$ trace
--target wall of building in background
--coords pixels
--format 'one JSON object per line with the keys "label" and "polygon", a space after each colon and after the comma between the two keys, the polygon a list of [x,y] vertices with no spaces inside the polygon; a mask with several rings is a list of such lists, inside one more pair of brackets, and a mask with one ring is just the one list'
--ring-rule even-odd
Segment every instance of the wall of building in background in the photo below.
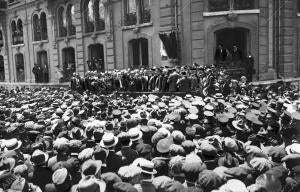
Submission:
{"label": "wall of building in background", "polygon": [[[112,70],[117,69],[160,66],[169,65],[191,65],[196,62],[201,65],[212,64],[217,44],[221,42],[230,45],[221,34],[237,33],[245,57],[250,51],[255,61],[255,73],[252,78],[262,80],[273,79],[280,75],[284,77],[290,77],[299,76],[299,56],[300,35],[299,31],[300,21],[298,11],[298,1],[270,0],[245,0],[241,1],[233,0],[142,0],[71,0],[67,1],[51,0],[10,0],[7,7],[0,9],[0,28],[3,38],[1,47],[1,34],[0,38],[0,81],[13,82],[24,81],[29,83],[35,81],[32,69],[35,63],[40,64],[44,69],[47,64],[50,82],[58,82],[63,71],[68,74],[63,78],[66,82],[74,71],[82,75],[90,69],[87,64],[88,60],[96,59],[102,66],[101,70]],[[168,34],[172,31],[178,36],[177,58],[170,58],[162,53],[162,44],[159,34]],[[22,31],[17,27],[20,20],[22,21]],[[12,22],[16,22],[16,29],[12,30]],[[98,8],[93,7],[89,2],[96,3]],[[2,56],[4,65],[3,70],[1,68]],[[41,23],[45,15],[46,23]]]}

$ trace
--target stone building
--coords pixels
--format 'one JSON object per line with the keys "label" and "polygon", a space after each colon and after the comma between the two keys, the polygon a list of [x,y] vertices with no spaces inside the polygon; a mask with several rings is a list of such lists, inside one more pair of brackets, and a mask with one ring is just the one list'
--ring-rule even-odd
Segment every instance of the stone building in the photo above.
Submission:
{"label": "stone building", "polygon": [[[297,77],[300,73],[300,31],[300,18],[299,9],[300,1],[295,0],[156,0],[0,0],[0,81],[11,82],[23,82],[32,83],[36,81],[32,70],[35,64],[40,67],[42,72],[43,82],[51,82],[68,81],[73,72],[83,74],[90,69],[90,62],[95,60],[100,71],[117,69],[149,67],[171,65],[191,65],[195,63],[202,65],[215,63],[217,46],[222,44],[227,54],[232,56],[232,48],[235,44],[242,53],[241,66],[247,65],[246,58],[251,54],[254,60],[254,70],[253,79],[258,80],[274,79],[278,76],[289,77]],[[229,60],[230,67],[234,69],[238,67]]]}

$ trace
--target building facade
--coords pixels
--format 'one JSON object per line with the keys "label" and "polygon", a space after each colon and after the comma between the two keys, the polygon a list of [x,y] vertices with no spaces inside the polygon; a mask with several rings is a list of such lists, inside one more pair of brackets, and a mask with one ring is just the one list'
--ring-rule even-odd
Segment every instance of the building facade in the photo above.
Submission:
{"label": "building facade", "polygon": [[0,0],[0,81],[11,82],[35,82],[35,77],[32,71],[35,65],[39,67],[42,72],[42,82],[53,82],[68,81],[73,72],[82,75],[89,70],[91,61],[95,61],[100,71],[129,68],[148,68],[169,65],[191,65],[195,63],[202,65],[214,64],[217,46],[221,44],[230,56],[234,45],[240,49],[244,59],[250,55],[254,58],[254,67],[253,80],[260,80],[274,79],[279,76],[288,77],[298,77],[300,73],[300,19],[299,9],[300,1],[296,0],[158,0]]}

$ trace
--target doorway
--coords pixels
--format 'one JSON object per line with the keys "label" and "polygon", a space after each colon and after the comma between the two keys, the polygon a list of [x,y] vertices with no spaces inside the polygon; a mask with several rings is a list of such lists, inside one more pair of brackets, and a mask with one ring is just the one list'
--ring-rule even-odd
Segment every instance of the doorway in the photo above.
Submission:
{"label": "doorway", "polygon": [[4,62],[4,58],[1,54],[0,56],[0,82],[4,82],[5,80],[5,73]]}
{"label": "doorway", "polygon": [[41,81],[44,83],[49,83],[49,72],[48,61],[47,52],[45,51],[41,51],[37,53],[37,65],[40,67],[41,71]]}
{"label": "doorway", "polygon": [[15,59],[16,69],[17,82],[25,82],[25,78],[24,63],[24,58],[22,53],[19,53],[15,55]]}
{"label": "doorway", "polygon": [[[249,30],[245,28],[224,28],[226,29],[222,29],[215,32],[215,57],[221,45],[225,53],[223,57],[223,62],[220,64],[225,67],[236,76],[244,75],[245,72],[246,58],[247,55],[250,50],[250,42]],[[215,62],[216,64],[216,59]]]}
{"label": "doorway", "polygon": [[70,80],[72,76],[74,72],[75,74],[76,69],[75,54],[75,49],[72,47],[67,47],[62,50],[62,59],[63,64],[62,68],[63,72],[63,81],[65,82],[70,81]]}
{"label": "doorway", "polygon": [[94,71],[96,70],[98,72],[105,72],[105,68],[104,53],[104,48],[102,44],[93,44],[88,46],[89,60],[88,64],[89,70]]}
{"label": "doorway", "polygon": [[129,51],[130,51],[129,55],[130,55],[129,59],[129,63],[131,67],[135,69],[140,68],[148,68],[149,66],[149,55],[148,44],[148,40],[145,38],[140,38],[138,39],[134,39],[130,41],[129,42]]}

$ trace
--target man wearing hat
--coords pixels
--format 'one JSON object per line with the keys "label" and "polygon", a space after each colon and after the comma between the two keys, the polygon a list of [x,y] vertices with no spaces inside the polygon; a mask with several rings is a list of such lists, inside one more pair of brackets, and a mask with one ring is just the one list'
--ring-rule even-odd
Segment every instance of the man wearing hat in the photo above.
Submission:
{"label": "man wearing hat", "polygon": [[106,163],[107,167],[106,166],[106,171],[111,172],[117,172],[119,168],[123,165],[122,157],[116,154],[114,149],[118,142],[118,139],[113,133],[109,132],[104,134],[100,143],[100,146],[109,150],[109,152],[106,159]]}
{"label": "man wearing hat", "polygon": [[123,165],[128,165],[132,163],[133,161],[139,157],[137,151],[131,148],[131,143],[132,145],[131,139],[129,134],[125,132],[122,132],[118,135],[119,141],[121,144],[121,149],[116,154],[122,157],[123,163]]}
{"label": "man wearing hat", "polygon": [[34,170],[32,174],[32,177],[31,182],[35,185],[39,186],[43,191],[46,185],[46,184],[51,183],[52,179],[52,173],[51,169],[46,166],[49,157],[48,154],[47,154],[40,150],[35,150],[32,155],[31,158],[31,162],[32,162],[34,166]]}

